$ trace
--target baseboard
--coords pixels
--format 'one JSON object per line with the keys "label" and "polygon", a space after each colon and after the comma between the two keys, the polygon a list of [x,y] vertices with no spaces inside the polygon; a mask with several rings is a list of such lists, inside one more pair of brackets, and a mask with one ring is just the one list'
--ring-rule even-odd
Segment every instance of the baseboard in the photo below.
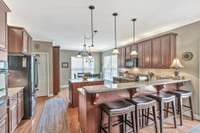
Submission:
{"label": "baseboard", "polygon": [[[196,114],[194,114],[194,119],[196,120],[200,120],[200,115]],[[186,112],[185,114],[184,112],[184,116],[191,117],[191,116],[190,112]]]}

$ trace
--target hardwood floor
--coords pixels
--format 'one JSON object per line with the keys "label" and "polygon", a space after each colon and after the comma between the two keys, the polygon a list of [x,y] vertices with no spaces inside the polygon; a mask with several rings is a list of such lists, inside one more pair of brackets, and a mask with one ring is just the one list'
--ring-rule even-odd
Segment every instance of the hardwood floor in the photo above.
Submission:
{"label": "hardwood floor", "polygon": [[[37,110],[35,116],[30,120],[23,120],[14,133],[35,133],[38,125],[39,120],[41,116],[41,113],[43,109],[45,101],[49,98],[46,97],[41,97],[43,98],[38,98]],[[180,127],[179,125],[177,129],[173,128],[173,125],[169,123],[173,122],[172,121],[172,119],[170,119],[165,122],[164,129],[164,133],[187,133],[188,131],[188,130],[197,125],[200,124],[200,122],[198,121],[191,121],[190,119],[184,118],[184,122],[183,120],[184,126]],[[67,112],[67,120],[68,132],[66,133],[80,133],[79,130],[78,117],[78,113],[77,108],[69,108]],[[154,128],[153,126],[149,126],[149,127],[144,128],[140,130],[140,133],[145,133],[154,132]],[[63,94],[62,92],[62,96],[64,96]],[[178,119],[177,120],[178,122]]]}
{"label": "hardwood floor", "polygon": [[22,120],[18,127],[17,128],[14,132],[15,133],[35,133],[39,122],[40,118],[44,105],[45,101],[49,98],[47,97],[39,97],[41,98],[37,98],[37,104],[35,116],[31,119],[26,120]]}

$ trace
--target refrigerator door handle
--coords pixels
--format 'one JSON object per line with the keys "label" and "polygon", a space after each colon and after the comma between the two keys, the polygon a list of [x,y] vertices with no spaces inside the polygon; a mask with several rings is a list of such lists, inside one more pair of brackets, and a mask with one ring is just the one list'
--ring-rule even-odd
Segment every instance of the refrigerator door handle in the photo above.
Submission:
{"label": "refrigerator door handle", "polygon": [[34,87],[37,88],[38,86],[38,62],[36,58],[35,60],[35,70],[34,71],[35,75],[34,73],[35,81]]}

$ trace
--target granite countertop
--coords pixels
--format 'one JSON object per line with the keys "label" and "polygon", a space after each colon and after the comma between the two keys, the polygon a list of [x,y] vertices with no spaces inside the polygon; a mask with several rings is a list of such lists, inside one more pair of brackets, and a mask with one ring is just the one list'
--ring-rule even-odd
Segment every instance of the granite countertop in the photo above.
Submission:
{"label": "granite countertop", "polygon": [[89,82],[102,81],[103,81],[103,79],[95,78],[90,78],[86,80],[84,80],[81,78],[79,79],[70,79],[69,81],[72,83],[76,83]]}
{"label": "granite countertop", "polygon": [[110,92],[114,91],[130,89],[135,88],[140,88],[150,86],[154,86],[170,84],[176,83],[180,83],[189,81],[191,80],[176,80],[170,79],[166,79],[164,80],[159,80],[138,82],[133,82],[123,83],[113,84],[113,83],[101,85],[89,86],[84,86],[83,88],[86,93],[90,93],[92,94],[99,93]]}
{"label": "granite countertop", "polygon": [[121,76],[115,76],[117,77],[112,77],[114,78],[127,80],[132,81],[136,81],[134,80],[136,79],[127,77]]}
{"label": "granite countertop", "polygon": [[25,88],[23,87],[10,87],[12,88],[8,88],[8,97],[11,97],[19,92],[23,89]]}

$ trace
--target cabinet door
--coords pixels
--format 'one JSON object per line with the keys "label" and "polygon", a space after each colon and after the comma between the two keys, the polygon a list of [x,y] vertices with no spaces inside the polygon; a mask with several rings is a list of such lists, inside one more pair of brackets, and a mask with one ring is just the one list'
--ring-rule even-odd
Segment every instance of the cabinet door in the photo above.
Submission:
{"label": "cabinet door", "polygon": [[29,36],[24,30],[23,32],[23,51],[21,52],[25,53],[28,53],[28,44],[29,38],[28,40]]}
{"label": "cabinet door", "polygon": [[24,103],[23,96],[23,92],[22,91],[18,93],[18,104],[17,102],[18,108],[18,122],[19,124],[22,119],[24,115]]}
{"label": "cabinet door", "polygon": [[153,39],[152,42],[152,67],[154,68],[158,68],[162,67],[162,63],[161,52],[161,39],[159,38],[155,38],[157,39]]}
{"label": "cabinet door", "polygon": [[143,67],[143,45],[144,44],[140,43],[138,45],[138,67],[141,68]]}
{"label": "cabinet door", "polygon": [[8,27],[8,52],[11,53],[21,53],[23,48],[23,40],[22,33],[23,35],[22,29],[15,28],[11,27]]}
{"label": "cabinet door", "polygon": [[122,50],[121,61],[121,65],[123,69],[125,66],[125,62],[126,52],[126,48],[123,47]]}
{"label": "cabinet door", "polygon": [[161,37],[161,52],[162,56],[161,54],[162,62],[162,67],[164,68],[168,68],[170,66],[171,62],[171,56],[170,41],[170,36],[166,35],[168,36],[165,36]]}
{"label": "cabinet door", "polygon": [[118,48],[119,52],[118,57],[118,68],[121,68],[122,66],[121,60],[122,56],[122,48]]}
{"label": "cabinet door", "polygon": [[0,120],[0,132],[3,133],[7,133],[8,131],[8,125],[7,118],[7,114],[4,114],[2,118]]}
{"label": "cabinet door", "polygon": [[17,118],[17,104],[12,105],[9,109],[9,124],[10,122],[9,126],[10,124],[9,131],[12,132],[13,132],[17,126],[18,123]]}
{"label": "cabinet door", "polygon": [[130,54],[131,52],[131,46],[128,46],[124,49],[126,49],[126,57],[125,58],[126,60],[131,58]]}
{"label": "cabinet door", "polygon": [[152,44],[151,46],[151,41],[147,41],[143,42],[143,52],[144,58],[143,56],[144,66],[146,68],[151,68],[151,48]]}
{"label": "cabinet door", "polygon": [[5,11],[2,11],[4,10],[0,8],[0,19],[1,17],[0,22],[0,49],[6,49],[6,26],[7,24],[6,19],[6,15]]}

